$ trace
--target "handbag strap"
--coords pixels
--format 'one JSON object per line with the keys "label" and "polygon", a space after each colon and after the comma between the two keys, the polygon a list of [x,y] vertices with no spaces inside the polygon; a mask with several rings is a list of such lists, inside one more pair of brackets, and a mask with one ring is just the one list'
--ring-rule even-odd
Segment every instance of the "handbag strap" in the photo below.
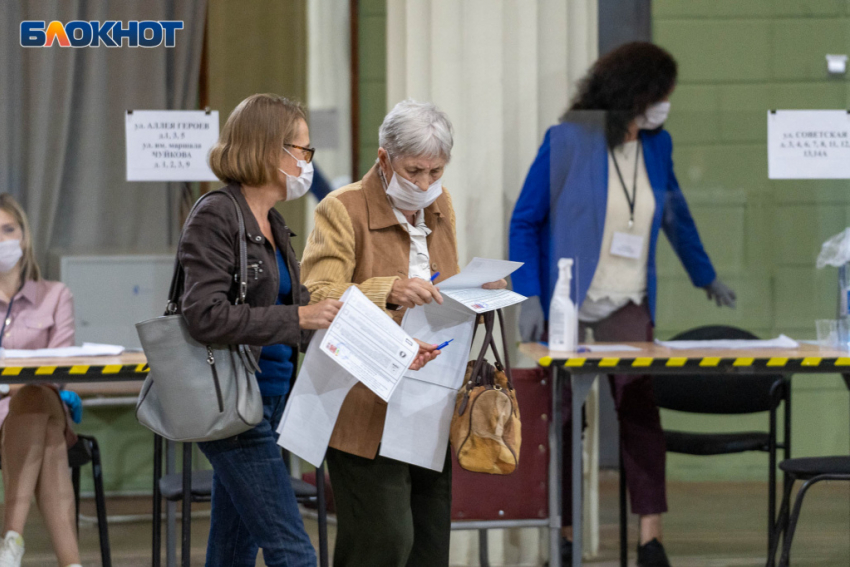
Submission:
{"label": "handbag strap", "polygon": [[487,375],[481,376],[481,370],[485,362],[486,351],[491,347],[493,341],[492,338],[494,320],[492,312],[483,314],[485,330],[485,335],[483,343],[478,356],[474,364],[470,377],[474,385],[478,385],[480,377],[482,382],[491,382],[484,385],[492,385],[492,377],[488,380]]}
{"label": "handbag strap", "polygon": [[[497,309],[495,313],[491,311],[483,315],[485,328],[485,335],[483,344],[478,357],[475,362],[471,376],[474,384],[478,383],[478,377],[485,362],[485,358],[488,348],[492,351],[495,358],[496,363],[504,370],[509,388],[514,389],[512,374],[508,351],[507,339],[504,331],[505,326],[503,313],[501,309]],[[495,316],[498,316],[501,330],[502,340],[502,349],[504,356],[504,365],[494,338]],[[484,385],[492,385],[492,377],[482,376],[482,381],[488,383]],[[475,328],[473,334],[473,341],[475,333]]]}
{"label": "handbag strap", "polygon": [[[239,270],[237,282],[239,286],[238,294],[234,301],[235,306],[244,303],[247,293],[247,256],[246,231],[243,213],[235,197],[227,191],[221,190],[215,190],[202,195],[195,203],[187,216],[187,224],[189,219],[203,200],[214,194],[224,194],[228,196],[236,209],[239,228]],[[169,292],[168,301],[165,314],[171,315],[177,312],[177,306],[183,291],[185,279],[185,272],[179,260],[179,255],[175,256],[175,265]]]}

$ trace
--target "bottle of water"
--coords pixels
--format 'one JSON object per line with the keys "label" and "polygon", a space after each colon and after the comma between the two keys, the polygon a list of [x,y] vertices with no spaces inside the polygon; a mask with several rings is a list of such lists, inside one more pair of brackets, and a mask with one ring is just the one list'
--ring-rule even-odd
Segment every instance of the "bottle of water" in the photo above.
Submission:
{"label": "bottle of water", "polygon": [[577,327],[578,327],[576,306],[571,299],[571,291],[573,259],[567,258],[562,258],[558,261],[559,275],[550,305],[549,316],[549,346],[551,350],[574,352],[577,350]]}

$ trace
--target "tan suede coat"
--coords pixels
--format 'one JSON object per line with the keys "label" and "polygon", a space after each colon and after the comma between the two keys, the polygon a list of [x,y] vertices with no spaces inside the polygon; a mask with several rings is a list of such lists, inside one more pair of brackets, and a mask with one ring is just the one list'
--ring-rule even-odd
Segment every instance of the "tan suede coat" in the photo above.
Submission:
{"label": "tan suede coat", "polygon": [[[309,291],[312,304],[327,298],[338,298],[353,284],[378,306],[386,310],[388,297],[394,281],[408,278],[410,246],[409,234],[397,220],[387,197],[375,165],[361,181],[336,190],[320,202],[315,212],[315,227],[308,240],[301,267],[302,281]],[[375,458],[382,437],[387,404],[359,382],[351,389],[343,404],[329,445],[333,448],[366,458]],[[444,186],[442,195],[424,211],[425,224],[433,231],[427,238],[432,273],[440,272],[437,283],[459,272],[455,215],[449,193]],[[405,310],[386,311],[397,323],[401,322]]]}

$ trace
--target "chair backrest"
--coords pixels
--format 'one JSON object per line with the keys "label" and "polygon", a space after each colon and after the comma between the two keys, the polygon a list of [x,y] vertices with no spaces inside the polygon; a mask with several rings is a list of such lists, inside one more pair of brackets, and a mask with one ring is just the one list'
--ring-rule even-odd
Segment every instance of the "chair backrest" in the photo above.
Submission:
{"label": "chair backrest", "polygon": [[[750,376],[734,375],[657,375],[652,378],[657,407],[691,413],[714,414],[743,414],[769,411],[772,406],[771,389],[776,381],[782,379],[783,375],[754,375]],[[745,330],[727,326],[706,326],[687,331],[674,337],[677,340],[759,339],[755,335]]]}

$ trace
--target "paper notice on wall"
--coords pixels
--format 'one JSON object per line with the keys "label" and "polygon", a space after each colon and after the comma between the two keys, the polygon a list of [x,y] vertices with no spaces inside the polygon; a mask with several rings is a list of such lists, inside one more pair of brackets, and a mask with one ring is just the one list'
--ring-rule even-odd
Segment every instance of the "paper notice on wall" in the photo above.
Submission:
{"label": "paper notice on wall", "polygon": [[767,112],[768,132],[768,173],[770,179],[850,179],[850,114],[845,110],[778,110]]}
{"label": "paper notice on wall", "polygon": [[210,168],[207,160],[209,152],[219,135],[219,115],[217,111],[159,111],[136,110],[127,112],[125,116],[127,181],[216,181],[217,178]]}

